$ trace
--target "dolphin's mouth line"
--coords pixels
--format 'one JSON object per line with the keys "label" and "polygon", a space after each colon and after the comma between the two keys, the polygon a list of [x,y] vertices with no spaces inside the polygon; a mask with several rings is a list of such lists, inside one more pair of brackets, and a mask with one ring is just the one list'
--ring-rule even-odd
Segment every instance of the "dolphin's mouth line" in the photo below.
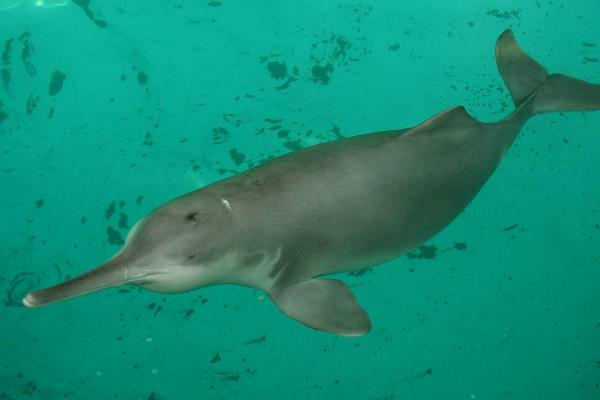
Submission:
{"label": "dolphin's mouth line", "polygon": [[130,278],[123,281],[122,284],[138,285],[142,285],[153,282],[153,277],[169,274],[166,272],[151,272],[147,273],[143,274],[145,275],[134,277],[136,278]]}

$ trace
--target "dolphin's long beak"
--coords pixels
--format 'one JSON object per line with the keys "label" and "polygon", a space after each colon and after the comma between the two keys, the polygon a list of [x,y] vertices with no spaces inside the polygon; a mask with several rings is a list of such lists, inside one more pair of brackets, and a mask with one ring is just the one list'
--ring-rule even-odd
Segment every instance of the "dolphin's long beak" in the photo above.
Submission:
{"label": "dolphin's long beak", "polygon": [[128,270],[126,260],[122,253],[117,255],[105,263],[94,269],[84,274],[52,287],[45,289],[34,291],[26,295],[22,302],[27,307],[37,307],[46,305],[103,289],[117,286],[134,281],[128,275]]}

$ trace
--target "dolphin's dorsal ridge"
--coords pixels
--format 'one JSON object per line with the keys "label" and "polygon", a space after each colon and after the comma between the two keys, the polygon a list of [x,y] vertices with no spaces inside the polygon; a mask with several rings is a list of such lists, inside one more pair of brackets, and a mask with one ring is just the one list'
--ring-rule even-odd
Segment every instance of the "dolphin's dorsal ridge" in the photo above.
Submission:
{"label": "dolphin's dorsal ridge", "polygon": [[355,296],[347,285],[342,281],[333,279],[311,279],[306,281],[279,289],[272,290],[269,294],[274,303],[286,314],[292,318],[312,328],[344,336],[361,336],[367,334],[372,327],[367,313],[356,301]]}
{"label": "dolphin's dorsal ridge", "polygon": [[444,132],[447,128],[462,128],[480,125],[481,123],[472,117],[466,110],[464,106],[457,106],[437,114],[414,128],[407,133],[407,135],[416,135],[423,132],[436,131]]}

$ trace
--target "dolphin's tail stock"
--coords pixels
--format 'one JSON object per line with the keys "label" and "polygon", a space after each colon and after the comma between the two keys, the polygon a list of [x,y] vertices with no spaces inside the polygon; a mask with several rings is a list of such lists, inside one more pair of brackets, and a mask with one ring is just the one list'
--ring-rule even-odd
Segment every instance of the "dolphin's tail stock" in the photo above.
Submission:
{"label": "dolphin's tail stock", "polygon": [[557,111],[585,111],[600,110],[600,85],[590,83],[560,74],[548,74],[547,70],[522,50],[516,41],[511,30],[506,30],[498,38],[496,48],[496,57],[498,69],[510,92],[515,104],[518,110],[522,106],[528,109],[528,115]]}

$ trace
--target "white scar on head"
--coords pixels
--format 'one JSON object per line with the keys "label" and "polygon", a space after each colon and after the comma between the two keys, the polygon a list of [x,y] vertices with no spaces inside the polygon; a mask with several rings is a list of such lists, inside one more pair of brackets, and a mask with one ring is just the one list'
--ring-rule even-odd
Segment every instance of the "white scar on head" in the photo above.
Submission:
{"label": "white scar on head", "polygon": [[231,212],[232,210],[231,204],[230,203],[227,199],[223,198],[220,199],[223,204],[227,209],[227,210]]}

